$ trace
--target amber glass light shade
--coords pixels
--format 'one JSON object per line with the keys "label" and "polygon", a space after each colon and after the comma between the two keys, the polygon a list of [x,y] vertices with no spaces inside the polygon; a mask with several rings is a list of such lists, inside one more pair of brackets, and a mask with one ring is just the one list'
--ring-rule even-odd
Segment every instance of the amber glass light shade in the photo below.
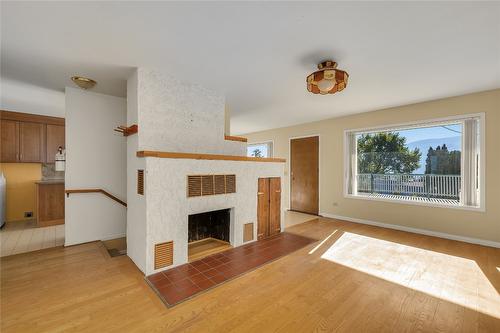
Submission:
{"label": "amber glass light shade", "polygon": [[314,94],[320,94],[324,95],[329,94],[333,94],[342,90],[346,88],[348,80],[349,75],[344,71],[337,68],[337,63],[331,60],[327,60],[317,65],[319,70],[309,75],[306,80],[307,86],[308,91]]}

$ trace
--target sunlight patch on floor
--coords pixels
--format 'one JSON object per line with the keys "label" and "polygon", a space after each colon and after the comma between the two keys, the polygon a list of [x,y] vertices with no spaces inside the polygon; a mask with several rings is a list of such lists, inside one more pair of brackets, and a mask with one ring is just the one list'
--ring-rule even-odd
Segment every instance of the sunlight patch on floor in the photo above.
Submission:
{"label": "sunlight patch on floor", "polygon": [[338,231],[336,230],[334,230],[331,234],[324,239],[307,254],[312,254],[318,249],[327,241]]}
{"label": "sunlight patch on floor", "polygon": [[346,232],[320,257],[322,258],[374,276],[430,295],[495,317],[500,318],[500,296],[494,287],[474,260],[463,258],[383,240]]}

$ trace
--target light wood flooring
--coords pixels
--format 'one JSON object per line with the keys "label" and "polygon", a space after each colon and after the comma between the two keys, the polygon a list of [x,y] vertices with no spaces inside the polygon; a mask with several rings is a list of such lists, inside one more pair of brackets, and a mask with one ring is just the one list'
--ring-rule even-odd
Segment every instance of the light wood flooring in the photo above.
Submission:
{"label": "light wood flooring", "polygon": [[1,258],[1,329],[2,333],[13,332],[330,332],[500,332],[500,249],[486,247],[370,226],[321,218],[288,228],[287,231],[314,238],[319,241],[171,308],[167,308],[145,282],[143,276],[127,256],[111,258],[99,242],[64,248],[60,247]]}
{"label": "light wood flooring", "polygon": [[1,245],[0,256],[6,256],[59,246],[64,245],[65,235],[64,224],[44,227],[36,227],[36,221],[32,220],[31,221],[9,222],[0,230],[0,241]]}
{"label": "light wood flooring", "polygon": [[188,245],[188,261],[190,262],[195,261],[210,255],[227,250],[233,247],[230,244],[230,243],[213,238],[208,238],[190,243]]}
{"label": "light wood flooring", "polygon": [[284,214],[284,220],[285,228],[286,228],[299,224],[318,218],[318,216],[299,212],[294,211],[286,210]]}

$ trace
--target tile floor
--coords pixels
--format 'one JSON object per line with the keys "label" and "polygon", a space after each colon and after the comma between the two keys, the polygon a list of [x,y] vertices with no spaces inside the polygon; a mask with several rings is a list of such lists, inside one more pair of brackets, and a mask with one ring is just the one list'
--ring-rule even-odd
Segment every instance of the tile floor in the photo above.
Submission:
{"label": "tile floor", "polygon": [[318,216],[304,213],[287,210],[285,210],[285,218],[284,220],[285,228],[288,227],[299,224],[304,223],[308,221],[313,220],[318,218]]}
{"label": "tile floor", "polygon": [[60,225],[37,228],[35,220],[30,221],[16,222],[8,222],[0,231],[0,241],[1,245],[0,254],[1,257],[53,247],[64,245],[65,236],[64,225]]}
{"label": "tile floor", "polygon": [[202,259],[145,277],[150,285],[157,293],[167,306],[172,306],[185,300],[201,292],[216,286],[224,282],[272,261],[278,258],[291,253],[317,240],[308,238],[284,232],[276,236],[248,244],[206,257]]}

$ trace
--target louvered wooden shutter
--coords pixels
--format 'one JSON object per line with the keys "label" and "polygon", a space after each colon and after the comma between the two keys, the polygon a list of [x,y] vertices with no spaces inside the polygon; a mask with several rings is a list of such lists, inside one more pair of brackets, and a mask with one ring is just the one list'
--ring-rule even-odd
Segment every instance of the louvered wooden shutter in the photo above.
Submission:
{"label": "louvered wooden shutter", "polygon": [[226,193],[236,193],[236,179],[235,175],[227,175],[225,176],[226,182]]}
{"label": "louvered wooden shutter", "polygon": [[243,242],[247,242],[252,240],[254,239],[253,232],[254,227],[254,223],[246,223],[248,224],[244,224],[243,241]]}
{"label": "louvered wooden shutter", "polygon": [[201,196],[202,192],[201,188],[202,178],[201,176],[188,176],[188,197],[190,197]]}
{"label": "louvered wooden shutter", "polygon": [[187,196],[189,197],[204,196],[217,194],[234,193],[236,192],[236,179],[235,175],[188,175],[187,178]]}
{"label": "louvered wooden shutter", "polygon": [[213,175],[205,175],[203,176],[202,177],[202,194],[203,196],[208,195],[213,195],[214,193],[214,179]]}
{"label": "louvered wooden shutter", "polygon": [[155,248],[154,267],[156,269],[163,268],[169,266],[173,264],[173,241],[168,241],[170,242],[158,243],[160,244],[155,244]]}
{"label": "louvered wooden shutter", "polygon": [[214,178],[214,194],[222,194],[226,193],[225,186],[225,176],[223,175],[215,175]]}
{"label": "louvered wooden shutter", "polygon": [[137,193],[141,195],[144,195],[144,170],[137,170]]}

